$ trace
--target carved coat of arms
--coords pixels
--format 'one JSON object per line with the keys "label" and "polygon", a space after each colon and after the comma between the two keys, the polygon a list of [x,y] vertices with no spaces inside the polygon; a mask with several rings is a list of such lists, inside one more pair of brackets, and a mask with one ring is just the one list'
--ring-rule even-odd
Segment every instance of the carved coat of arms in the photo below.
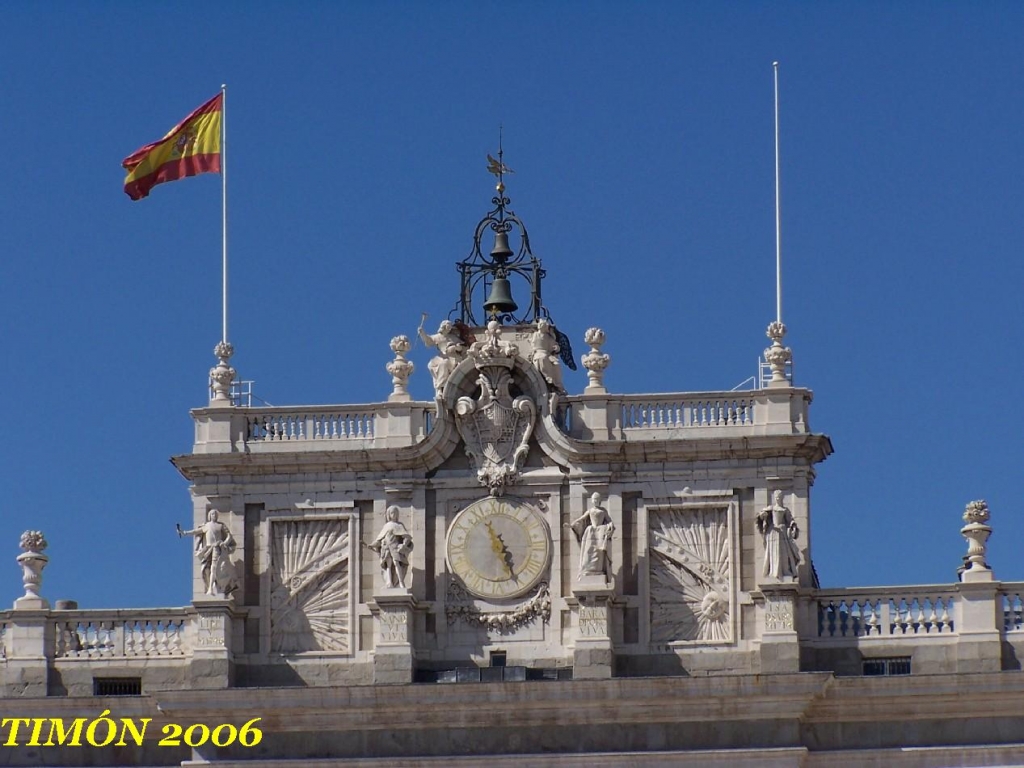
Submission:
{"label": "carved coat of arms", "polygon": [[514,363],[514,352],[503,345],[499,346],[499,329],[489,329],[488,340],[469,352],[477,364],[479,395],[475,398],[462,396],[455,403],[456,424],[465,443],[467,453],[476,466],[478,480],[489,487],[492,496],[502,495],[506,486],[512,484],[518,476],[523,461],[527,454],[537,412],[533,401],[523,394],[513,398],[511,391],[513,380],[511,373]]}

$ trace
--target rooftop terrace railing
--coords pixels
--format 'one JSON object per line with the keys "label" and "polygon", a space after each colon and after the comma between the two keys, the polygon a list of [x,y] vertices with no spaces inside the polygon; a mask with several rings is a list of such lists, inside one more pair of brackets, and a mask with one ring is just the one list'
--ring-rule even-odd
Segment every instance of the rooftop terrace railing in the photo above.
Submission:
{"label": "rooftop terrace railing", "polygon": [[[774,390],[632,395],[578,395],[565,398],[558,409],[557,428],[580,440],[605,441],[671,440],[683,433],[712,438],[727,435],[807,432],[807,410],[811,394],[805,390],[787,389]],[[435,402],[390,402],[349,406],[257,407],[205,408],[196,410],[196,453],[243,451],[257,453],[332,450],[359,450],[413,445],[427,437],[433,426]]]}
{"label": "rooftop terrace railing", "polygon": [[1003,582],[1000,586],[997,609],[1002,620],[1002,629],[1005,634],[1024,634],[1024,582]]}
{"label": "rooftop terrace railing", "polygon": [[892,640],[906,637],[917,638],[924,636],[950,636],[957,632],[956,587],[952,585],[924,585],[919,586],[877,587],[853,589],[821,590],[815,593],[817,620],[817,638],[826,641],[847,642],[855,638],[886,638]]}
{"label": "rooftop terrace railing", "polygon": [[617,398],[621,409],[620,423],[623,431],[644,430],[668,430],[716,427],[749,427],[755,424],[756,395],[739,396],[735,393],[709,393],[692,395],[630,395]]}
{"label": "rooftop terrace railing", "polygon": [[54,659],[150,658],[161,657],[183,657],[191,654],[191,610],[184,608],[164,608],[157,609],[94,610],[54,611]]}
{"label": "rooftop terrace railing", "polygon": [[347,410],[327,411],[285,408],[246,409],[246,426],[245,439],[247,443],[261,442],[328,441],[367,440],[373,442],[376,416],[373,410]]}

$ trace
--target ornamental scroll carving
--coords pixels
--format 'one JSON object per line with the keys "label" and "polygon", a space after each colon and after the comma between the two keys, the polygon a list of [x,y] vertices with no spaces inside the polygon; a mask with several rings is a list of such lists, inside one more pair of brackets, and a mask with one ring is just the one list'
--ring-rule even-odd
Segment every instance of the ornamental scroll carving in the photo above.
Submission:
{"label": "ornamental scroll carving", "polygon": [[732,638],[731,570],[732,546],[728,506],[682,508],[652,511],[650,522],[651,631],[653,642],[690,641],[710,643],[730,642]]}
{"label": "ornamental scroll carving", "polygon": [[513,396],[514,383],[512,373],[517,354],[514,346],[500,341],[501,328],[496,322],[490,321],[483,342],[475,342],[467,355],[474,360],[478,374],[476,380],[477,390],[474,397],[462,396],[455,403],[456,425],[465,444],[465,450],[476,467],[479,483],[488,486],[491,496],[499,496],[518,478],[522,464],[526,457],[537,414],[535,402],[526,395]]}
{"label": "ornamental scroll carving", "polygon": [[349,523],[348,519],[274,521],[271,526],[271,650],[280,653],[292,653],[308,651],[348,652],[350,628],[350,544]]}

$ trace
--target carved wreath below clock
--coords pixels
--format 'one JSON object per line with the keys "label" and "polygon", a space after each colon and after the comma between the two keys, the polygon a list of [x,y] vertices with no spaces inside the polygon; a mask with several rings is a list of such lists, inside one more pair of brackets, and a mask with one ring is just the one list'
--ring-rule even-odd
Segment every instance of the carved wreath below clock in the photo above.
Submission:
{"label": "carved wreath below clock", "polygon": [[449,568],[461,581],[469,593],[479,598],[498,599],[518,597],[528,592],[545,577],[551,554],[551,540],[547,525],[539,513],[530,505],[513,497],[504,496],[482,499],[471,504],[456,516],[447,534],[446,551]]}

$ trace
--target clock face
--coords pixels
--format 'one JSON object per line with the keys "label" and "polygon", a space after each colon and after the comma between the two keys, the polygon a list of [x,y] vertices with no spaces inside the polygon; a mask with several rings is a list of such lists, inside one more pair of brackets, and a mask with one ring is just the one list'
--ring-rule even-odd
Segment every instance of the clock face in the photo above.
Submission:
{"label": "clock face", "polygon": [[459,577],[471,593],[482,598],[504,598],[520,596],[536,585],[544,576],[550,560],[551,540],[546,523],[532,507],[521,501],[510,497],[482,499],[471,504],[457,515],[448,531],[446,551],[450,570]]}

